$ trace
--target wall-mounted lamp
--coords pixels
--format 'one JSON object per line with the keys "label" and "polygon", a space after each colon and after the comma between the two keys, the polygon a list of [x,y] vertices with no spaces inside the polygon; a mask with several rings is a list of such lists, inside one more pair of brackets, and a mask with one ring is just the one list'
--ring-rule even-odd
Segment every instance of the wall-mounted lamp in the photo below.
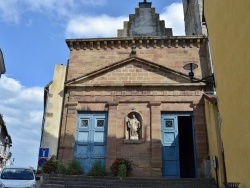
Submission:
{"label": "wall-mounted lamp", "polygon": [[198,65],[194,63],[189,63],[183,66],[185,67],[182,67],[186,70],[190,70],[190,73],[189,71],[188,75],[193,83],[203,82],[207,84],[212,84],[215,88],[215,82],[213,73],[211,76],[209,76],[205,77],[199,80],[198,79],[194,79],[194,74],[193,70],[199,67],[198,66]]}

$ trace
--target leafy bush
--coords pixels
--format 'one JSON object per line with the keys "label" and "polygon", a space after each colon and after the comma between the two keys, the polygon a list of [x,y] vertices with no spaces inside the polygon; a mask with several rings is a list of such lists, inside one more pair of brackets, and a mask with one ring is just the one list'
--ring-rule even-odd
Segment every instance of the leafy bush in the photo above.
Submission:
{"label": "leafy bush", "polygon": [[[122,171],[125,171],[124,169],[126,169],[126,175],[126,177],[131,170],[132,170],[131,166],[131,162],[123,158],[117,158],[112,164],[110,168],[111,168],[111,172],[116,176],[119,176],[118,171],[119,173],[119,167],[120,169],[120,173],[125,173]],[[120,168],[120,165],[124,165],[122,166]]]}
{"label": "leafy bush", "polygon": [[58,161],[57,172],[57,174],[66,174],[67,169],[67,165],[66,164],[61,162],[62,161]]}
{"label": "leafy bush", "polygon": [[126,177],[127,175],[127,168],[125,164],[120,164],[118,168],[118,172],[117,176],[122,177]]}
{"label": "leafy bush", "polygon": [[48,174],[57,174],[58,172],[59,161],[55,159],[57,158],[54,156],[52,156],[47,162],[42,165],[42,172]]}
{"label": "leafy bush", "polygon": [[83,174],[83,171],[81,165],[78,161],[74,160],[73,160],[68,163],[62,163],[62,162],[58,160],[57,161],[55,156],[52,156],[47,162],[43,164],[41,169],[43,173],[48,174],[64,174],[75,175],[79,175]]}
{"label": "leafy bush", "polygon": [[101,161],[96,161],[93,165],[92,169],[90,171],[87,175],[90,176],[104,176],[106,175],[106,171],[104,167],[102,166]]}
{"label": "leafy bush", "polygon": [[79,162],[76,160],[72,160],[72,161],[68,163],[66,171],[66,174],[73,175],[79,175],[83,174],[83,172],[80,162]]}

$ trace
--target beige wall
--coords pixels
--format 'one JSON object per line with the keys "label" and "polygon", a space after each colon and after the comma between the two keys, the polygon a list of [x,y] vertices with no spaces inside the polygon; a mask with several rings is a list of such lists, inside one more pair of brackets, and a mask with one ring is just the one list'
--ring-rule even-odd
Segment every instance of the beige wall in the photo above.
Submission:
{"label": "beige wall", "polygon": [[[210,102],[210,100],[205,99],[205,108],[206,124],[208,141],[208,145],[210,158],[211,166],[211,173],[214,179],[218,180],[220,187],[225,187],[223,186],[224,178],[224,174],[223,170],[224,170],[223,164],[222,149],[220,130],[220,122],[218,118],[218,110],[217,105],[212,102]],[[216,155],[218,164],[216,170],[213,166],[213,160],[212,158]]]}
{"label": "beige wall", "polygon": [[54,73],[53,82],[50,84],[47,98],[47,102],[44,116],[45,120],[44,121],[44,127],[42,135],[41,143],[41,147],[48,147],[50,150],[49,156],[56,155],[57,157],[58,145],[59,133],[60,127],[61,111],[63,102],[64,90],[64,84],[66,72],[66,66],[62,65],[55,65]]}
{"label": "beige wall", "polygon": [[250,118],[249,114],[250,110],[250,104],[249,100],[250,90],[249,83],[250,79],[249,75],[250,71],[250,55],[249,51],[250,43],[249,44],[250,34],[249,30],[250,26],[249,12],[250,6],[250,1],[246,0],[237,1],[219,0],[205,0],[205,13],[211,45],[214,64],[215,76],[217,84],[217,92],[219,101],[218,105],[222,120],[222,137],[225,149],[225,156],[228,181],[237,181],[241,183],[241,188],[250,187],[250,183],[249,174],[250,164],[249,160],[250,156],[249,144],[250,136],[250,128],[249,124]]}

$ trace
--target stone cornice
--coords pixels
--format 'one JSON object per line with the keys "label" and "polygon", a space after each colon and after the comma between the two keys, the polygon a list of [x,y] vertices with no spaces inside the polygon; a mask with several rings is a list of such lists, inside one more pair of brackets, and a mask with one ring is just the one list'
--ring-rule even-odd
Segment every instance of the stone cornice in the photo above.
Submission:
{"label": "stone cornice", "polygon": [[145,48],[180,48],[178,47],[185,48],[190,48],[195,47],[199,48],[200,46],[206,42],[207,38],[203,36],[175,36],[171,37],[132,37],[110,38],[102,38],[80,39],[67,39],[66,42],[70,50],[86,50],[115,49],[113,48],[119,49],[124,48],[126,49],[131,47],[135,45],[138,49]]}

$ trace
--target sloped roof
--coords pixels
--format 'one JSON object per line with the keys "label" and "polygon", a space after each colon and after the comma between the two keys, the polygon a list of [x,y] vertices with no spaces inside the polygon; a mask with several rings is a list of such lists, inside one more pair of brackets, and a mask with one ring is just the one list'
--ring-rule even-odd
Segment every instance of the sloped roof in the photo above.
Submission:
{"label": "sloped roof", "polygon": [[217,105],[217,96],[213,94],[209,94],[205,93],[204,92],[203,97],[213,104]]}

